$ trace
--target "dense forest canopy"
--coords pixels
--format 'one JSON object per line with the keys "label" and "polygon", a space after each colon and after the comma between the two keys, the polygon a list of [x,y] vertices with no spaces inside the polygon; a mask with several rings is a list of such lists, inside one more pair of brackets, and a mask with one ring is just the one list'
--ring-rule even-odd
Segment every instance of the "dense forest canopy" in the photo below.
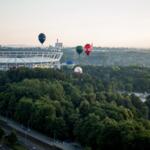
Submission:
{"label": "dense forest canopy", "polygon": [[31,69],[25,68],[13,69],[6,72],[0,72],[0,114],[15,120],[26,126],[37,130],[53,138],[64,140],[76,141],[82,144],[85,149],[99,150],[114,149],[112,148],[125,150],[134,149],[145,150],[150,148],[150,97],[148,96],[146,102],[143,102],[133,94],[129,95],[126,93],[121,94],[121,92],[119,91],[150,92],[150,68],[134,67],[120,67],[116,66],[112,67],[103,67],[85,66],[83,69],[84,74],[80,75],[73,74],[73,70],[64,67],[62,70],[44,69]]}

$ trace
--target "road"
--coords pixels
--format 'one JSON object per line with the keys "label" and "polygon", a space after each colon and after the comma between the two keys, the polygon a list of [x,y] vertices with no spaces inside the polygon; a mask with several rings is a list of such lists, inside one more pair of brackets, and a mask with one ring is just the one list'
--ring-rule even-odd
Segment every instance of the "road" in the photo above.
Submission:
{"label": "road", "polygon": [[[48,146],[54,146],[63,150],[81,150],[81,148],[77,147],[74,146],[74,143],[69,143],[56,140],[54,140],[44,135],[33,130],[28,131],[22,128],[22,125],[19,124],[9,119],[5,118],[1,116],[0,115],[0,120],[1,120],[7,123],[7,126],[12,127],[10,128],[17,130],[15,131],[19,132],[24,135],[25,139],[26,140],[30,138],[35,139],[37,141],[39,141],[44,144]],[[28,141],[29,143],[29,140]]]}
{"label": "road", "polygon": [[[32,150],[36,148],[36,150],[55,150],[55,147],[51,146],[47,146],[46,144],[46,147],[43,143],[42,145],[39,141],[36,141],[30,138],[26,138],[26,135],[21,134],[16,131],[17,136],[18,140],[19,143],[27,148],[27,150]],[[1,126],[4,130],[6,134],[10,133],[12,130],[12,128],[4,126],[5,125],[1,125]],[[0,149],[1,150],[1,147]]]}

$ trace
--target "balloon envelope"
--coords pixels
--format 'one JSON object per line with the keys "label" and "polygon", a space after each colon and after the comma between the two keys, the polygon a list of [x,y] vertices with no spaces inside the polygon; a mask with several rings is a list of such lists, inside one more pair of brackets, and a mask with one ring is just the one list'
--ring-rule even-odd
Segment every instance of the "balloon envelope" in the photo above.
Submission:
{"label": "balloon envelope", "polygon": [[74,68],[74,73],[78,74],[82,74],[83,73],[83,69],[80,67],[78,66]]}
{"label": "balloon envelope", "polygon": [[77,46],[76,48],[76,52],[80,55],[83,51],[83,47],[81,46]]}
{"label": "balloon envelope", "polygon": [[46,39],[46,35],[44,33],[40,33],[38,37],[39,40],[42,45],[44,43]]}
{"label": "balloon envelope", "polygon": [[73,61],[70,60],[66,61],[67,66],[68,65],[70,65],[74,64]]}
{"label": "balloon envelope", "polygon": [[93,49],[93,45],[91,44],[86,44],[84,47],[84,49],[85,53],[89,56],[91,52]]}

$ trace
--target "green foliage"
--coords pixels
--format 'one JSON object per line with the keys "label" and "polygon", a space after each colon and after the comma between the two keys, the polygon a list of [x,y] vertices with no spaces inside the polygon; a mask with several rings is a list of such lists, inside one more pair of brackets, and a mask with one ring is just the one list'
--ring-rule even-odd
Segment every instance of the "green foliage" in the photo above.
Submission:
{"label": "green foliage", "polygon": [[[39,131],[53,138],[64,140],[69,139],[73,141],[77,141],[83,145],[88,150],[122,149],[123,150],[131,149],[132,150],[137,149],[142,150],[142,146],[144,143],[144,149],[149,149],[150,143],[150,118],[150,96],[144,104],[137,96],[125,94],[125,92],[129,92],[133,91],[140,92],[150,91],[150,69],[137,67],[84,67],[85,73],[80,78],[73,75],[71,71],[64,68],[63,70],[41,69],[33,69],[21,68],[14,70],[10,70],[7,72],[0,72],[0,113],[6,117],[10,117],[26,126]],[[7,139],[8,143],[16,143],[11,139],[16,139],[13,132]]]}
{"label": "green foliage", "polygon": [[19,122],[23,123],[25,119],[27,121],[30,119],[32,112],[33,114],[34,108],[33,104],[32,99],[23,97],[23,98],[20,99],[16,107],[16,110],[15,117]]}
{"label": "green foliage", "polygon": [[26,150],[28,149],[23,146],[19,144],[17,144],[11,147],[13,150]]}
{"label": "green foliage", "polygon": [[0,127],[0,141],[4,135],[5,134],[3,129]]}
{"label": "green foliage", "polygon": [[7,145],[11,146],[15,145],[18,140],[15,132],[13,130],[9,135],[5,136],[5,141]]}

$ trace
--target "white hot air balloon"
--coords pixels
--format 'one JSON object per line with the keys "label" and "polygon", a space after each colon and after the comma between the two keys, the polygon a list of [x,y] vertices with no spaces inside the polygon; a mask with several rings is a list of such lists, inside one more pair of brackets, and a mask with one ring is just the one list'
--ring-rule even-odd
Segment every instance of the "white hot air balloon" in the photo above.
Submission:
{"label": "white hot air balloon", "polygon": [[78,74],[82,74],[83,73],[83,69],[79,66],[78,66],[74,68],[74,73]]}

